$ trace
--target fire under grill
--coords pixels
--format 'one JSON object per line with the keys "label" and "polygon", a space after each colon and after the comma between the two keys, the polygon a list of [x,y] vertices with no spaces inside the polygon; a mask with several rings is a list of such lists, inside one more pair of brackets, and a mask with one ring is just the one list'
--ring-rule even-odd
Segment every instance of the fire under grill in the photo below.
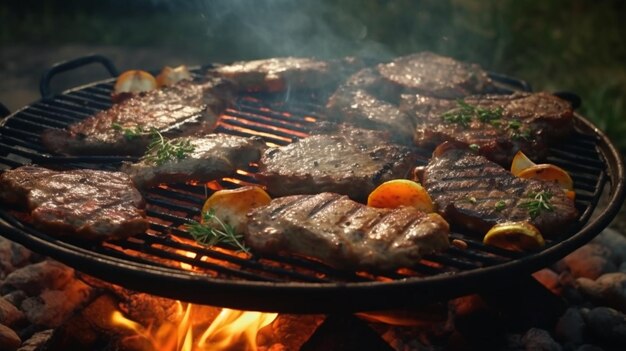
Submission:
{"label": "fire under grill", "polygon": [[[208,248],[195,244],[184,228],[190,219],[198,219],[206,196],[218,189],[254,184],[255,164],[239,171],[231,177],[210,182],[161,185],[144,194],[151,226],[146,233],[123,240],[97,243],[50,236],[40,232],[19,219],[20,215],[3,206],[0,210],[1,234],[42,254],[50,256],[93,276],[137,290],[192,302],[242,309],[296,313],[313,313],[337,311],[358,311],[413,307],[487,289],[519,277],[523,278],[557,260],[597,235],[617,213],[624,198],[624,167],[620,156],[606,136],[581,116],[576,115],[576,132],[565,142],[550,149],[548,161],[567,170],[574,179],[577,209],[582,213],[570,232],[554,235],[541,251],[530,253],[512,252],[484,245],[480,239],[454,231],[450,238],[466,241],[468,248],[452,247],[442,254],[429,255],[412,267],[391,272],[349,272],[337,270],[314,260],[296,257],[248,255],[219,247]],[[111,106],[111,94],[114,78],[84,86],[39,101],[18,111],[4,120],[0,130],[0,167],[8,169],[32,163],[52,168],[93,168],[113,170],[132,157],[99,156],[71,157],[50,155],[40,144],[40,133],[47,128],[61,128]],[[275,95],[242,95],[221,117],[216,131],[245,136],[259,135],[269,144],[286,145],[296,138],[305,137],[316,121],[324,120],[323,97],[288,92]],[[494,74],[492,78],[503,85],[519,89],[529,89],[525,82]],[[431,152],[423,151],[419,163],[427,164]],[[199,76],[202,69],[198,68],[193,73]]]}

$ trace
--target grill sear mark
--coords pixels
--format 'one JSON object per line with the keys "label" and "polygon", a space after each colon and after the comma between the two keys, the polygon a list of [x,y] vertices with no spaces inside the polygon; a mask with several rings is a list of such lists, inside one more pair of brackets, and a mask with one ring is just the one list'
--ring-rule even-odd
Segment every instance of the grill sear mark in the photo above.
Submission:
{"label": "grill sear mark", "polygon": [[[369,207],[351,200],[346,196],[327,192],[314,195],[296,195],[273,199],[269,205],[251,211],[245,236],[246,243],[257,252],[264,254],[283,254],[303,256],[316,259],[340,269],[359,269],[386,270],[415,265],[424,254],[445,250],[449,245],[449,227],[446,221],[437,214],[427,214],[412,208],[382,209]],[[276,215],[276,208],[282,209]]]}

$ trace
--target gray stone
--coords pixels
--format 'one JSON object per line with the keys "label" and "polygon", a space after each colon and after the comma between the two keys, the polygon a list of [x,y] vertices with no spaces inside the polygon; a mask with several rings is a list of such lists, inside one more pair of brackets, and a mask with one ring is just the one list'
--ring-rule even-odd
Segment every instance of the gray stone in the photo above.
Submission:
{"label": "gray stone", "polygon": [[626,315],[614,309],[606,307],[597,307],[584,314],[583,315],[592,334],[599,339],[601,344],[612,345],[626,345]]}
{"label": "gray stone", "polygon": [[13,326],[24,318],[24,314],[15,306],[3,298],[0,297],[0,323],[9,326]]}
{"label": "gray stone", "polygon": [[4,299],[15,306],[20,306],[23,300],[27,297],[26,293],[21,290],[15,290],[3,296]]}
{"label": "gray stone", "polygon": [[572,276],[575,278],[586,277],[584,278],[595,279],[605,273],[613,272],[617,271],[617,266],[609,259],[610,255],[610,250],[602,245],[597,243],[590,243],[580,248],[564,258],[561,262],[566,266],[565,268],[570,271]]}
{"label": "gray stone", "polygon": [[531,328],[524,334],[522,338],[522,342],[526,350],[541,351],[561,351],[562,347],[556,342],[546,330],[535,328]]}
{"label": "gray stone", "polygon": [[16,269],[24,266],[29,263],[33,253],[29,250],[20,245],[9,240],[3,237],[0,237],[0,273],[2,277],[12,272]]}
{"label": "gray stone", "polygon": [[576,281],[579,290],[597,304],[614,308],[622,312],[626,313],[626,273],[616,272],[614,273],[608,273],[601,276],[594,281],[586,278],[578,278]]}
{"label": "gray stone", "polygon": [[13,330],[6,326],[0,323],[0,351],[13,351],[17,350],[21,343],[21,340],[17,334]]}
{"label": "gray stone", "polygon": [[91,292],[91,288],[79,280],[75,280],[70,285],[69,283],[65,290],[46,290],[38,296],[30,297],[23,301],[21,308],[30,322],[36,325],[54,328],[59,326],[79,307],[87,300]]}
{"label": "gray stone", "polygon": [[74,275],[74,270],[58,262],[50,260],[46,260],[41,262],[24,267],[14,271],[6,277],[4,284],[24,291],[30,296],[38,294],[45,289],[59,289],[71,281]]}
{"label": "gray stone", "polygon": [[559,276],[556,272],[548,268],[544,268],[532,274],[532,276],[542,284],[556,295],[561,295],[561,286]]}
{"label": "gray stone", "polygon": [[575,346],[582,345],[585,341],[586,325],[582,315],[579,309],[574,307],[569,307],[556,324],[555,329],[555,337],[567,346]]}
{"label": "gray stone", "polygon": [[593,241],[598,243],[609,249],[610,254],[609,258],[616,266],[620,266],[622,263],[626,262],[626,236],[615,230],[611,228],[607,228],[601,232]]}
{"label": "gray stone", "polygon": [[50,329],[36,333],[31,337],[27,340],[23,342],[19,349],[16,351],[37,351],[50,339],[53,334],[54,330]]}

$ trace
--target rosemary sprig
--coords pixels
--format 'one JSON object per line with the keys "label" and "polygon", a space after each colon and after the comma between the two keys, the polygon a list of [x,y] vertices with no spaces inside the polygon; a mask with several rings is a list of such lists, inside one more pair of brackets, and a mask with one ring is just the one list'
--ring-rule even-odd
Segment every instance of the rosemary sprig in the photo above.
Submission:
{"label": "rosemary sprig", "polygon": [[505,207],[506,209],[506,202],[504,200],[500,200],[496,202],[495,206],[495,210],[499,212],[500,211],[502,211]]}
{"label": "rosemary sprig", "polygon": [[240,250],[249,254],[249,249],[242,243],[243,235],[235,232],[234,227],[218,218],[215,214],[215,209],[209,209],[209,211],[202,213],[202,223],[196,222],[194,221],[186,225],[186,227],[189,233],[199,244],[207,246],[213,246],[219,244],[224,244]]}
{"label": "rosemary sprig", "polygon": [[527,210],[531,218],[535,219],[541,212],[546,211],[550,212],[553,211],[553,207],[549,201],[552,197],[552,193],[544,191],[541,191],[537,193],[529,193],[528,195],[529,201],[519,204],[519,207]]}
{"label": "rosemary sprig", "polygon": [[531,136],[530,132],[528,129],[524,129],[521,122],[517,120],[510,120],[506,128],[511,131],[511,137],[514,139],[522,139],[529,140]]}
{"label": "rosemary sprig", "polygon": [[156,130],[152,130],[152,141],[148,146],[148,150],[144,156],[144,159],[153,162],[159,166],[171,160],[179,160],[185,158],[194,151],[194,146],[187,140],[171,141],[164,138],[162,134]]}
{"label": "rosemary sprig", "polygon": [[122,131],[125,138],[129,140],[131,140],[145,133],[144,129],[139,125],[135,126],[135,128],[124,128],[121,124],[114,122],[111,126],[113,130],[120,131]]}
{"label": "rosemary sprig", "polygon": [[461,99],[457,101],[457,107],[451,110],[446,112],[441,116],[445,123],[452,123],[459,124],[464,127],[468,127],[473,119],[476,119],[482,122],[490,123],[494,123],[502,118],[503,109],[499,107],[493,109],[483,108],[471,105]]}

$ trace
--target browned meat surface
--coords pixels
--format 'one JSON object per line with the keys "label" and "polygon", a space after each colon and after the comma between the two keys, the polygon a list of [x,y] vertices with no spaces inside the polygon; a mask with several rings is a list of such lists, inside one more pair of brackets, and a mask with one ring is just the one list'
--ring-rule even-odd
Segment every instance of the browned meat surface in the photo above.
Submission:
{"label": "browned meat surface", "polygon": [[196,134],[206,134],[213,129],[220,112],[225,106],[228,99],[229,84],[222,80],[214,79],[202,83],[187,81],[182,81],[176,84],[133,96],[111,107],[81,121],[71,125],[65,130],[46,130],[42,135],[42,142],[51,151],[56,153],[80,155],[142,155],[150,141],[149,131],[154,128],[169,137]]}
{"label": "browned meat surface", "polygon": [[416,157],[411,149],[388,142],[386,134],[374,131],[361,129],[350,126],[344,126],[334,130],[320,130],[320,134],[310,136],[285,146],[266,150],[261,159],[257,176],[260,181],[267,185],[269,193],[274,197],[296,194],[314,194],[322,192],[333,192],[347,195],[358,201],[362,201],[378,185],[387,180],[406,177],[415,165]]}
{"label": "browned meat surface", "polygon": [[[480,234],[485,234],[494,224],[511,221],[527,221],[536,226],[545,237],[552,237],[563,233],[577,217],[578,213],[573,202],[558,185],[542,181],[515,177],[509,171],[466,148],[448,142],[437,148],[430,162],[424,170],[423,183],[440,212],[452,225]],[[549,208],[542,207],[538,210],[534,210],[542,198]]]}
{"label": "browned meat surface", "polygon": [[147,188],[162,183],[172,183],[192,180],[205,182],[231,175],[238,169],[246,168],[250,162],[258,161],[262,152],[266,147],[264,142],[259,138],[254,137],[250,138],[219,133],[199,138],[185,137],[171,140],[173,144],[187,143],[194,149],[185,158],[168,160],[164,162],[158,162],[155,158],[156,149],[147,153],[139,162],[131,164],[125,164],[122,170],[130,175],[137,188]]}
{"label": "browned meat surface", "polygon": [[382,78],[381,83],[392,87],[399,93],[416,93],[435,97],[452,99],[488,91],[492,86],[492,82],[485,72],[478,65],[457,61],[451,58],[428,52],[423,52],[397,58],[390,62],[378,65],[376,70]]}
{"label": "browned meat surface", "polygon": [[145,232],[148,226],[143,209],[144,203],[141,195],[134,187],[129,177],[125,173],[89,170],[54,171],[33,166],[23,166],[6,172],[0,175],[0,198],[4,204],[20,207],[29,211],[35,226],[55,236],[72,236],[84,239],[94,239],[98,240],[122,238]]}
{"label": "browned meat surface", "polygon": [[388,130],[393,140],[405,144],[412,144],[415,125],[414,119],[402,111],[395,105],[380,99],[361,89],[352,89],[344,87],[340,87],[328,100],[327,108],[329,112],[329,118],[334,121],[349,123],[363,128],[377,130]]}
{"label": "browned meat surface", "polygon": [[322,193],[315,195],[297,195],[273,199],[269,205],[252,210],[248,215],[248,229],[244,240],[254,251],[265,254],[287,254],[311,257],[338,268],[358,269],[386,270],[416,265],[422,255],[445,250],[449,245],[449,227],[446,221],[437,214],[427,214],[411,208],[384,209],[369,207],[353,201],[346,197],[332,193]]}
{"label": "browned meat surface", "polygon": [[472,146],[489,159],[505,166],[509,165],[516,152],[520,150],[533,159],[542,159],[546,154],[548,145],[557,142],[567,136],[573,130],[573,111],[570,103],[550,94],[542,93],[517,93],[509,95],[486,95],[466,97],[462,100],[451,100],[439,99],[417,95],[402,95],[401,109],[412,115],[416,122],[415,144],[422,147],[432,148],[445,141],[460,141]]}
{"label": "browned meat surface", "polygon": [[313,89],[326,88],[335,84],[361,67],[363,63],[353,58],[347,58],[340,60],[321,60],[312,58],[292,57],[281,57],[247,61],[242,61],[218,67],[211,71],[219,76],[233,80],[238,87],[238,91],[257,92],[278,92],[290,89]]}

